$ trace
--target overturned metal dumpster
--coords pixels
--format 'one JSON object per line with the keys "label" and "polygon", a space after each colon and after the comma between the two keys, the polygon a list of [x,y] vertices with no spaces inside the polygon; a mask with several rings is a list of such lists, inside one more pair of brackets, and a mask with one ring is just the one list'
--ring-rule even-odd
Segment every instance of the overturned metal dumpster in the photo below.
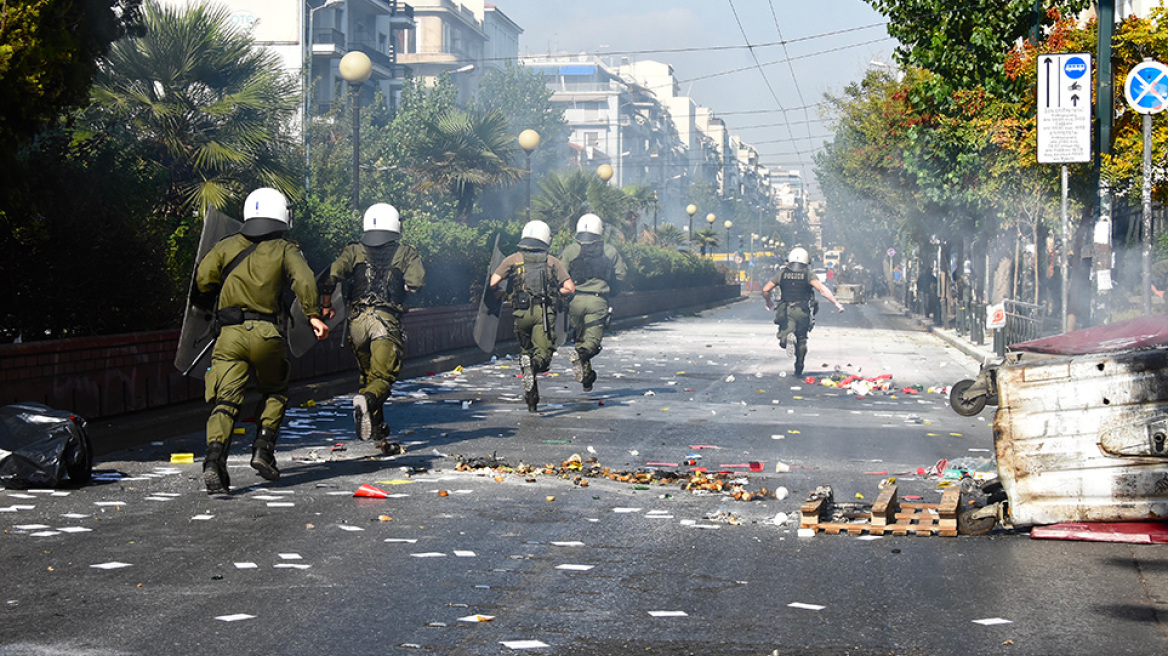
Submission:
{"label": "overturned metal dumpster", "polygon": [[[1006,525],[1025,526],[1078,521],[1120,521],[1168,518],[1168,317],[1146,317],[1136,320],[1074,332],[1013,346],[1017,352],[996,368],[995,378],[998,407],[994,422],[994,439],[999,479],[1005,502],[998,505],[996,516]],[[988,519],[988,506],[978,514]]]}

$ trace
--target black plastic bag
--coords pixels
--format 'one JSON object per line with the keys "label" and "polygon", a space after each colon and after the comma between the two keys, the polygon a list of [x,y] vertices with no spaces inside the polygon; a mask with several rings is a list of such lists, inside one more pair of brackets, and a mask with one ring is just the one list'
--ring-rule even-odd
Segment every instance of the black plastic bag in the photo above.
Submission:
{"label": "black plastic bag", "polygon": [[92,474],[92,446],[86,431],[83,419],[71,413],[54,409],[38,403],[23,403],[0,407],[0,484],[7,488],[20,489],[35,487],[56,487],[63,483],[80,484],[88,481]]}

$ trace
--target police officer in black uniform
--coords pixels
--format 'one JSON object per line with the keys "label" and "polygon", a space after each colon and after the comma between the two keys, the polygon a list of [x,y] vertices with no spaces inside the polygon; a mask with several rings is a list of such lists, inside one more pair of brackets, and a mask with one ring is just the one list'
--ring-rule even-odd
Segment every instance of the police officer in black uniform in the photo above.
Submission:
{"label": "police officer in black uniform", "polygon": [[[809,268],[809,254],[804,248],[796,247],[789,254],[788,261],[763,288],[762,292],[767,308],[775,311],[775,323],[779,326],[778,337],[780,345],[790,355],[795,357],[795,375],[802,375],[807,349],[807,337],[812,325],[815,303],[814,292],[818,291],[827,300],[835,305],[840,313],[845,310],[832,293]],[[771,293],[777,287],[781,292],[777,302],[772,299]]]}

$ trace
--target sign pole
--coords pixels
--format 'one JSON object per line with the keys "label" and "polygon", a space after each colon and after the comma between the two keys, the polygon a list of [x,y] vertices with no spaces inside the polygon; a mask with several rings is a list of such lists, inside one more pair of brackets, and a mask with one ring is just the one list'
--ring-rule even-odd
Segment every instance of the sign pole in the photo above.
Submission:
{"label": "sign pole", "polygon": [[1133,110],[1143,116],[1143,155],[1142,228],[1143,238],[1142,261],[1143,310],[1146,315],[1151,314],[1151,261],[1153,241],[1151,208],[1152,203],[1152,115],[1168,109],[1168,66],[1146,57],[1143,62],[1135,66],[1128,74],[1124,89],[1126,99]]}
{"label": "sign pole", "polygon": [[1061,284],[1061,323],[1063,333],[1068,332],[1069,270],[1070,258],[1069,254],[1070,238],[1068,212],[1068,167],[1065,163],[1061,168],[1061,220],[1062,246],[1060,254]]}
{"label": "sign pole", "polygon": [[1143,125],[1143,170],[1142,215],[1143,247],[1142,257],[1143,289],[1143,309],[1145,315],[1151,315],[1151,257],[1153,241],[1152,226],[1152,113],[1142,115]]}

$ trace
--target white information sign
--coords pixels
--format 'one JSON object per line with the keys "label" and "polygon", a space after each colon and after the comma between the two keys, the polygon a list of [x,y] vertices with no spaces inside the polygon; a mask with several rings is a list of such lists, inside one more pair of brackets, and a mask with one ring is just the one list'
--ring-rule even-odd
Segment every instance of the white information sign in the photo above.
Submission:
{"label": "white information sign", "polygon": [[1040,54],[1037,61],[1037,161],[1043,164],[1085,163],[1092,161],[1092,55],[1085,53]]}

